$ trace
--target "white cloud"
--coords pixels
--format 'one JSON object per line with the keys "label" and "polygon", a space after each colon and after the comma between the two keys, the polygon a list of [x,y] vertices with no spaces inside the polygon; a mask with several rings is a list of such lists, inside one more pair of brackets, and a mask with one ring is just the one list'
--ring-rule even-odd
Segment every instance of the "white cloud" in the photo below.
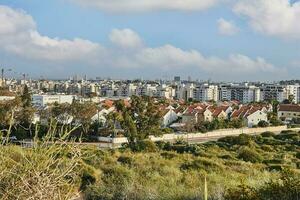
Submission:
{"label": "white cloud", "polygon": [[154,67],[159,66],[164,69],[170,69],[170,70],[178,68],[197,68],[204,71],[209,72],[213,72],[217,74],[229,74],[227,73],[236,74],[250,73],[265,72],[273,72],[275,73],[279,71],[276,67],[271,64],[267,62],[262,58],[252,59],[244,55],[236,54],[231,55],[227,58],[211,57],[207,57],[203,55],[198,51],[195,50],[185,51],[179,48],[177,48],[171,45],[166,45],[161,47],[155,48],[147,48],[142,51],[136,55],[136,62],[140,63],[140,65],[150,66]]}
{"label": "white cloud", "polygon": [[34,21],[31,16],[28,15],[21,10],[17,11],[14,10],[9,8],[10,7],[2,6],[0,4],[0,22],[1,20],[0,27],[0,35],[9,34],[13,34],[28,30],[29,29],[35,29],[36,26]]}
{"label": "white cloud", "polygon": [[162,10],[168,10],[191,11],[195,11],[204,10],[209,8],[217,4],[223,0],[70,0],[72,1],[81,4],[81,5],[95,7],[101,10],[109,12],[144,12]]}
{"label": "white cloud", "polygon": [[143,44],[142,40],[139,35],[130,29],[121,29],[123,30],[117,29],[113,29],[109,37],[112,43],[122,48],[138,48],[143,46]]}
{"label": "white cloud", "polygon": [[110,47],[105,47],[101,44],[78,38],[71,40],[62,39],[43,36],[38,32],[34,21],[31,16],[20,10],[14,10],[8,7],[0,6],[0,21],[6,23],[0,23],[0,50],[13,55],[15,59],[25,59],[32,62],[39,61],[40,66],[62,63],[66,66],[71,66],[75,63],[80,62],[87,66],[93,67],[93,70],[103,70],[109,68],[119,69],[131,71],[151,69],[152,72],[160,73],[161,70],[172,72],[174,70],[178,70],[182,72],[194,71],[205,72],[213,74],[219,74],[223,76],[230,75],[231,77],[235,75],[248,77],[250,74],[263,73],[272,74],[282,72],[262,58],[252,59],[246,56],[237,54],[231,55],[226,58],[204,56],[202,53],[196,50],[184,50],[171,45],[165,45],[152,48],[146,46],[140,36],[131,29],[114,29],[109,36],[110,40],[114,45]]}
{"label": "white cloud", "polygon": [[95,53],[102,51],[102,47],[99,44],[90,42],[90,41],[77,38],[73,40],[67,40],[55,38],[50,38],[46,36],[42,36],[36,29],[35,23],[31,16],[20,10],[14,10],[8,7],[4,6],[0,6],[0,42],[1,48],[6,51],[28,59],[47,60],[57,61],[74,60],[79,60],[91,55],[95,56]]}
{"label": "white cloud", "polygon": [[283,38],[288,39],[300,39],[300,28],[299,24],[300,18],[300,2],[291,3],[290,0],[242,0],[237,2],[233,9],[235,13],[240,14],[238,15],[246,16],[249,21],[250,26],[256,31],[269,35]]}
{"label": "white cloud", "polygon": [[218,25],[218,29],[220,34],[222,35],[226,35],[231,36],[236,34],[240,31],[239,28],[235,25],[233,21],[228,21],[222,18],[221,18],[217,21]]}

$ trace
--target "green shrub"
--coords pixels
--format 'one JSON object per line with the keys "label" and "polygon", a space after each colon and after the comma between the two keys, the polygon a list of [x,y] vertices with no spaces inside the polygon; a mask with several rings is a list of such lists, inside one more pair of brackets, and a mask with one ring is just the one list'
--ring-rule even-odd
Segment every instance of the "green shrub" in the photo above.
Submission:
{"label": "green shrub", "polygon": [[126,155],[122,155],[116,160],[122,164],[126,165],[130,165],[129,166],[133,164],[133,158],[129,156]]}
{"label": "green shrub", "polygon": [[275,135],[275,133],[267,131],[267,132],[262,133],[261,136],[264,137],[274,137]]}
{"label": "green shrub", "polygon": [[219,142],[222,142],[227,143],[231,145],[248,145],[253,141],[252,136],[246,134],[242,134],[238,136],[227,136],[223,138],[221,138],[217,141]]}
{"label": "green shrub", "polygon": [[228,154],[220,156],[221,159],[230,160],[234,160],[235,159],[232,155]]}
{"label": "green shrub", "polygon": [[150,140],[142,140],[144,141],[139,141],[137,144],[137,149],[138,151],[151,152],[157,152],[159,150],[155,143]]}
{"label": "green shrub", "polygon": [[174,152],[163,152],[160,154],[163,158],[168,159],[172,159],[177,157],[178,155]]}
{"label": "green shrub", "polygon": [[200,158],[195,160],[194,161],[185,163],[181,165],[181,169],[184,170],[197,170],[214,171],[218,171],[223,169],[223,167],[215,162],[209,159],[204,158]]}
{"label": "green shrub", "polygon": [[268,166],[268,170],[273,171],[282,171],[284,168],[284,166],[280,164],[272,164]]}
{"label": "green shrub", "polygon": [[258,163],[260,163],[263,159],[261,155],[257,152],[254,150],[249,149],[251,148],[245,147],[240,150],[238,154],[238,158],[243,160],[247,162]]}
{"label": "green shrub", "polygon": [[235,188],[231,188],[226,191],[225,195],[225,199],[232,200],[295,200],[300,198],[300,178],[299,174],[296,174],[290,171],[286,171],[284,170],[281,176],[280,180],[270,181],[264,184],[259,187],[253,187],[243,184]]}
{"label": "green shrub", "polygon": [[286,162],[282,159],[272,159],[270,160],[264,160],[263,163],[268,164],[283,164]]}
{"label": "green shrub", "polygon": [[260,121],[257,126],[260,127],[268,127],[269,125],[269,123],[265,121]]}
{"label": "green shrub", "polygon": [[263,145],[262,144],[261,149],[267,152],[273,152],[274,150],[272,146],[270,145]]}
{"label": "green shrub", "polygon": [[286,133],[282,133],[280,134],[275,136],[276,139],[283,140],[283,141],[286,140],[295,140],[293,139],[297,140],[297,138],[298,138],[300,134],[295,132],[284,132]]}

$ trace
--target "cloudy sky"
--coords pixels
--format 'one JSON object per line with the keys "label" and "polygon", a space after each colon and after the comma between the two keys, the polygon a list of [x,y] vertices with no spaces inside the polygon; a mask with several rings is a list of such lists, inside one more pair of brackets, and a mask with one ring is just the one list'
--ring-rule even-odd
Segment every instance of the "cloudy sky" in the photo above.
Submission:
{"label": "cloudy sky", "polygon": [[0,0],[0,67],[13,70],[6,75],[15,76],[25,73],[32,77],[64,78],[76,75],[86,75],[91,78],[99,77],[126,78],[142,78],[146,79],[167,78],[177,75],[184,77],[190,76],[202,80],[211,79],[216,81],[225,80],[275,80],[300,78],[300,2],[293,0],[42,0]]}

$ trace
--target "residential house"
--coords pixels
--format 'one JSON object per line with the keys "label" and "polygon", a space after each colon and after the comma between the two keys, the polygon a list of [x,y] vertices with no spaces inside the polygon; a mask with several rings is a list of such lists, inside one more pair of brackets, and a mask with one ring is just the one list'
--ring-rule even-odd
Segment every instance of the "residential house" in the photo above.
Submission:
{"label": "residential house", "polygon": [[215,119],[224,120],[228,118],[228,114],[226,113],[227,109],[228,108],[222,107],[218,107],[212,110],[212,118]]}
{"label": "residential house", "polygon": [[239,118],[244,120],[248,127],[252,127],[258,125],[259,122],[262,121],[268,121],[267,110],[268,110],[266,107],[257,105],[253,106],[254,105],[245,105],[243,106],[242,106],[238,109],[234,111],[231,115],[231,119],[237,119]]}
{"label": "residential house", "polygon": [[278,119],[281,119],[283,121],[290,121],[294,119],[300,119],[300,106],[295,104],[282,104],[278,106]]}
{"label": "residential house", "polygon": [[95,115],[91,118],[93,122],[98,122],[102,124],[105,124],[107,119],[106,120],[107,115],[115,110],[115,107],[111,106],[113,107],[107,108],[103,108],[99,109]]}
{"label": "residential house", "polygon": [[196,123],[200,121],[204,121],[206,118],[208,122],[211,118],[211,114],[212,115],[211,111],[207,110],[208,105],[204,104],[196,104],[189,106],[184,112],[182,115],[182,123]]}
{"label": "residential house", "polygon": [[162,123],[162,127],[167,127],[178,119],[177,113],[176,113],[174,108],[172,106],[168,106],[168,107],[162,110],[162,116],[163,114]]}

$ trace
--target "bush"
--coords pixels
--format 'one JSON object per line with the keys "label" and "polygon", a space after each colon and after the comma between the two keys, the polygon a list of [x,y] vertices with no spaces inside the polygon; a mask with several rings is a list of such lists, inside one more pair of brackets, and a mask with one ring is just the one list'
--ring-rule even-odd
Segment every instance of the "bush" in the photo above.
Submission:
{"label": "bush", "polygon": [[242,134],[240,135],[236,138],[236,144],[241,145],[249,145],[251,143],[252,139],[252,137],[250,135]]}
{"label": "bush", "polygon": [[260,163],[263,159],[261,155],[257,152],[247,147],[245,147],[240,150],[238,154],[238,158],[243,160],[247,162],[258,163]]}
{"label": "bush", "polygon": [[174,152],[164,152],[160,154],[163,158],[168,159],[172,159],[177,157],[177,154]]}
{"label": "bush", "polygon": [[272,152],[274,149],[273,150],[272,146],[268,145],[263,145],[262,144],[261,149],[267,152]]}
{"label": "bush", "polygon": [[217,141],[220,142],[226,143],[232,145],[248,145],[253,141],[252,136],[246,134],[242,134],[238,136],[227,136],[223,138],[221,138]]}
{"label": "bush", "polygon": [[293,140],[297,141],[297,137],[298,138],[300,134],[299,133],[288,131],[290,132],[282,132],[281,134],[274,136],[276,139],[283,140]]}
{"label": "bush", "polygon": [[133,158],[129,156],[123,155],[121,156],[116,160],[119,162],[125,165],[129,165],[129,166],[133,164]]}
{"label": "bush", "polygon": [[223,169],[223,167],[215,162],[209,159],[204,158],[200,158],[195,160],[194,161],[185,163],[181,165],[181,169],[184,170],[197,170],[214,171],[218,171]]}
{"label": "bush", "polygon": [[268,127],[269,125],[269,123],[265,121],[261,121],[258,123],[258,127]]}
{"label": "bush", "polygon": [[282,159],[272,159],[270,160],[264,160],[263,163],[268,164],[283,164],[286,162]]}
{"label": "bush", "polygon": [[275,135],[275,133],[267,131],[267,132],[262,133],[261,136],[264,137],[274,137]]}
{"label": "bush", "polygon": [[136,146],[137,151],[152,152],[157,152],[159,150],[155,143],[150,140],[142,140],[144,141],[139,141],[137,144],[137,148]]}
{"label": "bush", "polygon": [[221,159],[230,160],[234,160],[235,158],[231,155],[228,154],[220,156]]}
{"label": "bush", "polygon": [[299,174],[296,174],[290,171],[283,171],[280,180],[267,182],[263,186],[259,187],[252,187],[244,184],[232,189],[227,190],[225,195],[225,199],[234,200],[290,200],[295,200],[300,198],[300,178]]}

